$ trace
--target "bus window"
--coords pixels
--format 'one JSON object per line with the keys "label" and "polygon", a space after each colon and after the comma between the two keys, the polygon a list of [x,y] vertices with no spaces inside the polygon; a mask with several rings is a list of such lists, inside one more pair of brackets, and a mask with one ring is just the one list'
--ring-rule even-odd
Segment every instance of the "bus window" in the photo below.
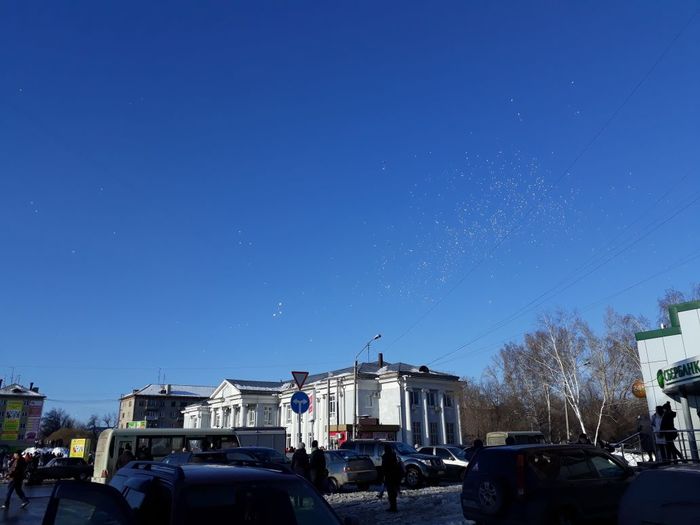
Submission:
{"label": "bus window", "polygon": [[147,437],[138,437],[138,443],[137,448],[135,452],[137,459],[142,460],[152,460],[153,458],[151,452],[151,438]]}
{"label": "bus window", "polygon": [[219,440],[218,448],[220,449],[235,448],[240,446],[237,436],[218,436]]}
{"label": "bus window", "polygon": [[191,438],[187,440],[187,449],[192,452],[197,452],[202,451],[203,441],[205,441],[201,438]]}
{"label": "bus window", "polygon": [[178,452],[182,451],[182,450],[184,446],[184,437],[182,436],[174,436],[173,438],[172,436],[172,441],[171,445],[173,451]]}
{"label": "bus window", "polygon": [[164,457],[176,449],[172,445],[172,439],[169,437],[154,437],[151,441],[151,454],[155,460]]}

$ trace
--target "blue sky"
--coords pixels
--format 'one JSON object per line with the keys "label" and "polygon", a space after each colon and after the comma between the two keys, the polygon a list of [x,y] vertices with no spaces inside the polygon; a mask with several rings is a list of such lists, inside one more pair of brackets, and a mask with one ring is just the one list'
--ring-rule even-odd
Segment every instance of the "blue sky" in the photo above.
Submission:
{"label": "blue sky", "polygon": [[[316,372],[349,365],[364,343],[379,331],[384,337],[372,347],[388,360],[427,364],[462,375],[478,376],[504,341],[515,340],[534,326],[537,313],[558,307],[577,310],[597,325],[606,306],[656,319],[656,299],[669,287],[685,289],[697,281],[699,162],[700,20],[697,2],[647,2],[585,4],[570,2],[470,2],[236,3],[87,2],[2,5],[0,12],[1,81],[0,86],[0,376],[36,382],[51,401],[80,417],[116,410],[118,395],[157,380],[159,368],[167,382],[216,385],[225,377],[281,380],[294,368]],[[578,282],[502,327],[493,328],[565,278]],[[443,360],[437,358],[479,337],[477,341]],[[581,267],[589,262],[601,266],[587,276]]]}

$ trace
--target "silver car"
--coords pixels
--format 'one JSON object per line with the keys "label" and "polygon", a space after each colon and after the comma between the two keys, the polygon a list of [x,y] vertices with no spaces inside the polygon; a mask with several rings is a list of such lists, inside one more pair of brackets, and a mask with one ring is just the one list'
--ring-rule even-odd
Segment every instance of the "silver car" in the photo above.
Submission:
{"label": "silver car", "polygon": [[378,474],[373,462],[368,456],[360,455],[353,451],[340,449],[340,450],[325,451],[326,467],[328,471],[328,487],[331,492],[340,492],[345,485],[352,484],[356,485],[358,489],[365,490],[378,479]]}

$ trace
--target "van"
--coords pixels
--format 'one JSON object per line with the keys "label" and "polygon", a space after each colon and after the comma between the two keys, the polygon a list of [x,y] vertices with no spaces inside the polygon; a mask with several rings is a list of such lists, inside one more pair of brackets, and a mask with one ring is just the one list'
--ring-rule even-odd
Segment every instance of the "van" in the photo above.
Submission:
{"label": "van", "polygon": [[486,446],[494,446],[505,445],[506,441],[509,437],[513,438],[515,445],[532,444],[545,444],[546,442],[544,435],[538,431],[498,431],[486,433]]}

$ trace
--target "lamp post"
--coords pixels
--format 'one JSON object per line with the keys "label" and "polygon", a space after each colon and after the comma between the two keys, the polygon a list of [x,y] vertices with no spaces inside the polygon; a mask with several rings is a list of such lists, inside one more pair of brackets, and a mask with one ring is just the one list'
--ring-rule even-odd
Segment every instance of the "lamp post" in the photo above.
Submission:
{"label": "lamp post", "polygon": [[357,414],[359,396],[358,387],[358,358],[366,349],[369,357],[369,349],[371,342],[372,342],[381,338],[381,334],[377,334],[365,344],[355,357],[354,364],[354,399],[353,422],[353,430],[352,428],[353,441],[357,436],[358,412]]}

